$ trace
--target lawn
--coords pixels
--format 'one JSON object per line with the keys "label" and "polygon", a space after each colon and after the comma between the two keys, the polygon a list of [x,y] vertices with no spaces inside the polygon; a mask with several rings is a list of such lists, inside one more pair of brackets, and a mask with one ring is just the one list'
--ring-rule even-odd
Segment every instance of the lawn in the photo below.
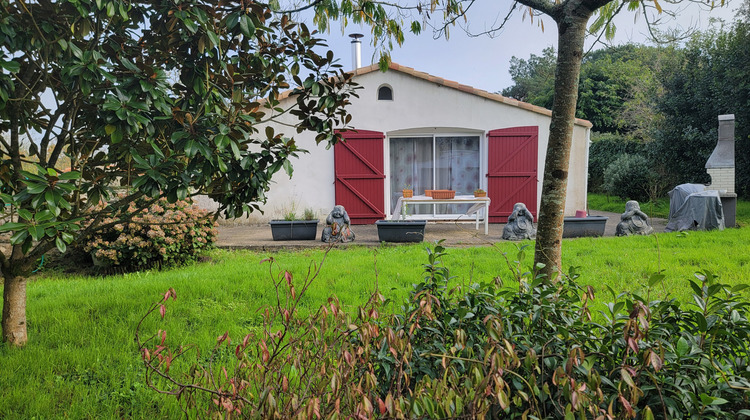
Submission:
{"label": "lawn", "polygon": [[[588,193],[588,205],[589,209],[619,213],[623,213],[625,208],[625,201],[617,197],[600,194]],[[668,196],[654,201],[640,203],[641,210],[651,217],[668,219],[670,202]],[[736,221],[738,226],[743,227],[750,226],[750,201],[738,199],[736,210]]]}
{"label": "lawn", "polygon": [[[204,349],[210,348],[218,336],[227,330],[235,340],[259,325],[258,309],[273,302],[274,294],[267,263],[260,262],[271,255],[279,262],[271,273],[284,269],[292,271],[298,283],[312,262],[319,262],[323,256],[321,250],[273,253],[218,251],[211,253],[212,261],[170,270],[97,277],[67,276],[52,272],[34,276],[28,287],[29,344],[23,349],[11,349],[0,344],[0,418],[158,418],[179,416],[180,412],[173,398],[159,395],[147,389],[133,339],[135,325],[150,305],[169,287],[176,288],[178,300],[169,306],[165,323],[148,322],[145,329],[152,331],[166,326],[171,343],[197,343]],[[653,272],[663,270],[666,278],[649,296],[662,299],[667,293],[683,302],[690,301],[686,280],[699,270],[709,270],[720,275],[722,281],[734,284],[747,282],[750,277],[750,244],[748,227],[715,232],[696,232],[625,238],[584,238],[563,242],[564,267],[581,266],[580,283],[594,285],[599,300],[606,299],[605,284],[616,290],[647,294],[645,283]],[[365,301],[377,283],[382,292],[397,303],[406,297],[410,286],[421,278],[422,263],[426,261],[423,244],[372,249],[356,247],[332,251],[327,257],[320,275],[304,299],[305,311],[315,308],[334,293],[352,310]],[[513,282],[502,252],[507,252],[511,261],[517,258],[517,245],[505,242],[492,247],[450,249],[444,261],[455,276],[454,283],[489,282],[497,276],[507,282]],[[530,248],[523,263],[527,267],[532,257]]]}

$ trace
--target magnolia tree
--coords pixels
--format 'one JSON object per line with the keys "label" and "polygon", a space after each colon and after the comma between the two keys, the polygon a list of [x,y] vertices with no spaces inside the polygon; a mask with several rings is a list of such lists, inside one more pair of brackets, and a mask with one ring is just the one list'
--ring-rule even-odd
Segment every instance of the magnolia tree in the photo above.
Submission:
{"label": "magnolia tree", "polygon": [[[556,23],[558,36],[554,94],[549,140],[546,153],[542,196],[539,211],[535,258],[536,266],[550,278],[555,278],[560,272],[563,221],[566,197],[569,163],[581,65],[584,52],[584,40],[588,32],[611,38],[614,34],[613,17],[624,9],[642,12],[649,25],[657,23],[661,16],[668,16],[675,13],[663,9],[658,0],[515,0],[509,7],[506,3],[496,2],[499,13],[504,9],[508,11],[504,19],[492,23],[482,34],[491,36],[497,33],[513,14],[520,11],[526,16],[535,17],[545,15]],[[420,33],[424,27],[434,28],[435,35],[447,37],[452,26],[468,22],[468,12],[479,0],[399,0],[395,1],[361,0],[311,0],[307,5],[315,10],[315,20],[321,29],[329,28],[330,19],[340,19],[344,22],[364,23],[372,26],[375,46],[381,49],[381,68],[385,69],[388,61],[388,52],[394,41],[400,45],[404,40],[404,32]],[[709,8],[719,4],[712,0],[695,1]],[[673,5],[681,1],[664,2]]]}
{"label": "magnolia tree", "polygon": [[[261,133],[256,127],[287,111],[298,119],[291,132],[314,131],[318,143],[332,144],[338,140],[332,128],[345,126],[350,118],[345,109],[350,97],[349,77],[334,63],[331,51],[319,56],[318,49],[324,45],[306,28],[258,3],[242,0],[143,0],[0,0],[0,187],[3,219],[0,231],[8,233],[10,246],[0,252],[0,266],[4,279],[2,322],[3,340],[20,347],[26,343],[26,278],[41,255],[56,247],[63,253],[70,244],[81,244],[101,230],[134,217],[142,209],[163,196],[172,201],[203,193],[217,201],[228,218],[254,211],[264,201],[272,175],[283,169],[291,173],[290,158],[301,152],[292,138],[266,127]],[[296,104],[290,109],[280,109],[280,92],[295,88]]]}

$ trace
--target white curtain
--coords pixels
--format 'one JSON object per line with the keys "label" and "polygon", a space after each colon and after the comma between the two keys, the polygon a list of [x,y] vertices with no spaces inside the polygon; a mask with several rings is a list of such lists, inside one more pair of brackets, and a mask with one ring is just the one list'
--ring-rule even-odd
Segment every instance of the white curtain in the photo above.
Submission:
{"label": "white curtain", "polygon": [[[433,171],[433,144],[432,137],[413,137],[409,138],[390,138],[390,168],[391,190],[391,212],[395,211],[395,205],[403,190],[408,187],[414,190],[414,195],[424,195],[426,189],[432,189]],[[419,214],[417,210],[432,211],[426,206],[411,206],[409,214]]]}
{"label": "white curtain", "polygon": [[[434,137],[416,137],[390,138],[391,213],[395,210],[395,205],[403,189],[410,185],[416,195],[423,195],[426,189],[446,189],[455,190],[457,195],[470,195],[480,184],[479,136],[450,137],[440,136]],[[464,214],[471,205],[434,205],[436,214]],[[433,209],[431,205],[409,206],[408,214],[432,214]],[[433,143],[436,151],[433,159]],[[436,180],[433,188],[433,179]]]}
{"label": "white curtain", "polygon": [[[480,182],[479,136],[466,136],[464,137],[436,137],[436,189],[444,189],[455,190],[457,195],[471,195],[475,189],[479,188]],[[470,208],[470,204],[454,205],[436,206],[438,214],[463,214]]]}

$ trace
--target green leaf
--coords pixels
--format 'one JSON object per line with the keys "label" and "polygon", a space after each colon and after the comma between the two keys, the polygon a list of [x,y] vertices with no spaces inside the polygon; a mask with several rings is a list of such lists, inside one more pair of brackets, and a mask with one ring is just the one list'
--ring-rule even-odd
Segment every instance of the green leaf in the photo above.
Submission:
{"label": "green leaf", "polygon": [[684,337],[680,337],[676,345],[676,351],[678,356],[682,357],[686,355],[687,355],[690,350],[691,347],[689,343]]}
{"label": "green leaf", "polygon": [[35,218],[36,222],[40,223],[41,222],[45,222],[54,219],[54,215],[51,211],[47,210],[37,213],[36,217]]}
{"label": "green leaf", "polygon": [[235,158],[239,160],[241,158],[241,154],[238,146],[236,142],[234,141],[229,141],[230,145]]}
{"label": "green leaf", "polygon": [[57,201],[54,192],[51,190],[47,190],[44,195],[45,195],[45,199],[49,207],[56,207],[56,203]]}
{"label": "green leaf", "polygon": [[232,13],[227,17],[226,21],[226,25],[228,29],[232,30],[237,24],[241,15],[238,13]]}
{"label": "green leaf", "polygon": [[703,393],[699,395],[699,396],[703,405],[711,405],[714,399],[714,398],[704,393]]}
{"label": "green leaf", "polygon": [[46,184],[36,183],[27,182],[27,192],[30,194],[35,195],[44,192],[47,187],[47,185]]}
{"label": "green leaf", "polygon": [[65,253],[67,248],[67,246],[66,244],[61,237],[56,237],[55,242],[56,246],[60,253]]}
{"label": "green leaf", "polygon": [[28,236],[28,231],[26,230],[21,230],[17,232],[11,237],[10,241],[12,245],[17,245],[23,242]]}
{"label": "green leaf", "polygon": [[64,232],[60,235],[62,235],[62,239],[67,243],[69,243],[73,242],[74,238],[75,237],[71,234],[66,232]]}
{"label": "green leaf", "polygon": [[34,240],[34,241],[38,241],[42,239],[45,235],[45,231],[43,227],[35,225],[31,225],[33,226],[30,226],[28,231],[31,236]]}
{"label": "green leaf", "polygon": [[122,141],[123,137],[123,130],[119,129],[116,129],[111,135],[110,137],[113,143],[116,144]]}
{"label": "green leaf", "polygon": [[23,223],[13,222],[9,222],[2,225],[0,225],[0,232],[16,231],[17,230],[24,228],[26,228],[27,225]]}
{"label": "green leaf", "polygon": [[26,209],[19,209],[17,210],[19,217],[20,217],[25,220],[30,221],[33,219],[32,215],[30,211]]}
{"label": "green leaf", "polygon": [[749,287],[750,287],[750,285],[746,284],[738,284],[734,286],[731,289],[732,292],[735,293],[739,292]]}
{"label": "green leaf", "polygon": [[239,21],[240,25],[240,29],[243,34],[248,37],[252,37],[255,32],[255,26],[251,19],[247,14],[243,14]]}
{"label": "green leaf", "polygon": [[666,276],[663,274],[657,273],[655,273],[650,276],[648,283],[649,287],[653,287],[657,284],[663,281]]}
{"label": "green leaf", "polygon": [[16,73],[20,71],[20,65],[18,62],[12,61],[3,61],[1,62],[0,63],[0,67],[1,67],[7,70],[11,73]]}
{"label": "green leaf", "polygon": [[701,333],[705,333],[707,330],[707,321],[703,314],[696,312],[696,314],[695,312],[696,320],[699,330]]}
{"label": "green leaf", "polygon": [[59,179],[64,180],[70,180],[79,179],[81,175],[81,173],[77,171],[69,171],[63,173],[59,175]]}
{"label": "green leaf", "polygon": [[[123,20],[127,21],[129,17],[125,6],[125,2],[121,2],[119,5],[119,13]],[[65,251],[60,251],[63,252]]]}
{"label": "green leaf", "polygon": [[207,36],[213,47],[220,47],[221,44],[219,38],[216,33],[215,33],[211,31],[207,31]]}

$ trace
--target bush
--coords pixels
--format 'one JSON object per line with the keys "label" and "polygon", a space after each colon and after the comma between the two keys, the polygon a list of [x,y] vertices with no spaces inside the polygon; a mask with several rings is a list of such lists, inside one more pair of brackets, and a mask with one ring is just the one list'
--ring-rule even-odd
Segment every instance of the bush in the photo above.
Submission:
{"label": "bush", "polygon": [[589,149],[589,191],[594,192],[602,192],[602,187],[605,179],[604,172],[613,162],[624,154],[639,155],[646,156],[647,145],[628,136],[616,134],[602,133],[592,133],[592,142]]}
{"label": "bush", "polygon": [[[208,212],[187,201],[178,201],[170,204],[166,199],[161,199],[146,208],[126,222],[114,223],[121,218],[103,218],[102,224],[112,224],[109,228],[102,231],[82,248],[90,253],[97,263],[106,266],[116,266],[128,269],[142,269],[157,266],[166,266],[191,261],[200,253],[212,247],[217,234],[215,222],[208,217]],[[142,203],[133,203],[128,206],[127,213],[135,212]],[[108,204],[102,203],[97,210],[104,210]]]}
{"label": "bush", "polygon": [[[687,282],[694,292],[694,303],[683,308],[674,300],[652,301],[647,297],[610,292],[613,300],[600,306],[605,310],[593,321],[590,306],[595,297],[593,288],[578,286],[574,269],[558,283],[522,270],[524,247],[512,262],[505,256],[514,275],[506,285],[499,279],[489,283],[448,289],[449,270],[440,261],[445,251],[440,245],[430,249],[423,280],[395,315],[381,316],[383,298],[377,293],[351,317],[333,297],[314,314],[299,318],[295,309],[319,269],[296,285],[290,272],[273,275],[278,297],[276,306],[265,310],[263,325],[234,346],[226,333],[220,336],[213,354],[188,360],[189,347],[171,347],[163,329],[144,341],[140,334],[148,314],[159,312],[164,318],[167,299],[177,297],[171,288],[148,312],[135,331],[150,386],[177,396],[183,404],[197,413],[256,418],[549,418],[616,419],[691,418],[712,419],[747,418],[750,414],[748,396],[750,388],[748,303],[735,294],[745,286],[728,287],[709,272]],[[659,284],[663,275],[655,274],[649,281],[649,289]]]}
{"label": "bush", "polygon": [[623,154],[608,166],[604,173],[604,181],[603,188],[606,193],[617,196],[623,199],[628,199],[644,201],[649,199],[649,192],[651,183],[655,180],[652,174],[652,169],[647,159],[642,156],[638,155]]}

